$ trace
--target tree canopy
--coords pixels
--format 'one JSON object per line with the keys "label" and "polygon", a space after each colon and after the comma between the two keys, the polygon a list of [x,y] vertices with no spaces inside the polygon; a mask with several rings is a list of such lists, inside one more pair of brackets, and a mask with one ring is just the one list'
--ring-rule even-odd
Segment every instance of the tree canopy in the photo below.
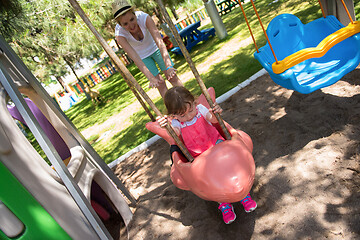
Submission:
{"label": "tree canopy", "polygon": [[[68,71],[66,66],[73,67],[78,66],[80,58],[93,58],[98,56],[102,50],[101,46],[91,32],[77,15],[68,2],[64,0],[39,0],[33,1],[23,0],[13,1],[8,1],[8,6],[2,5],[0,18],[1,20],[0,32],[17,53],[23,61],[40,81],[51,81],[51,76],[58,78],[64,75]],[[113,35],[112,26],[108,24],[111,17],[111,1],[97,0],[83,2],[82,7],[92,21],[95,27],[100,31],[102,35],[108,38]]]}
{"label": "tree canopy", "polygon": [[[51,76],[59,78],[65,75],[68,71],[67,66],[75,70],[79,65],[80,59],[84,58],[91,59],[97,57],[102,51],[101,46],[91,32],[86,26],[71,6],[69,2],[65,0],[0,0],[0,33],[13,48],[18,55],[38,79],[45,83],[51,81]],[[114,27],[115,23],[112,16],[111,4],[114,0],[77,0],[95,27],[106,40],[114,37]],[[157,5],[155,0],[130,0],[129,3],[150,14],[156,13],[156,9]],[[177,6],[186,0],[163,0],[167,6]]]}

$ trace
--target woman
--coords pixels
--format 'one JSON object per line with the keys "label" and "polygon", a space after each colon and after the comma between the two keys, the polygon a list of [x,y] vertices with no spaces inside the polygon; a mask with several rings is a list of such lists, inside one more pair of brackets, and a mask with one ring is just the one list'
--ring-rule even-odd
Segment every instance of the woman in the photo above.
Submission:
{"label": "woman", "polygon": [[115,28],[115,38],[118,43],[136,64],[140,70],[150,81],[149,87],[156,87],[163,98],[167,89],[165,81],[161,75],[159,70],[155,63],[157,63],[169,82],[174,86],[183,86],[176,74],[176,70],[174,67],[168,52],[160,34],[152,18],[147,14],[141,11],[134,11],[134,8],[125,0],[117,0],[112,5],[114,18],[118,23]]}

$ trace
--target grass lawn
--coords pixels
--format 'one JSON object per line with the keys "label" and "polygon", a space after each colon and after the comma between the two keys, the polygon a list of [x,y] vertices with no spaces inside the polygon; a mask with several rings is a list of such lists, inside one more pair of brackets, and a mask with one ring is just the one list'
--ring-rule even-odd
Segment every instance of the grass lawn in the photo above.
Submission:
{"label": "grass lawn", "polygon": [[[108,101],[95,107],[85,98],[70,109],[64,112],[80,131],[84,130],[94,125],[103,123],[113,116],[117,115],[127,106],[137,100],[129,89],[119,72],[96,86],[101,93]],[[232,53],[231,57],[226,57],[219,63],[211,64],[210,68],[204,72],[199,71],[206,86],[215,88],[218,97],[251,76],[263,67],[254,59],[253,54],[255,50],[254,44],[252,43]],[[108,129],[95,133],[87,139],[107,164],[111,162],[153,136],[145,127],[145,122],[151,121],[143,109],[126,120],[132,122],[130,126],[115,134],[112,138],[105,141],[95,141],[105,132],[113,129],[111,125]],[[222,17],[224,23],[228,33],[228,37],[221,41],[216,37],[198,45],[192,49],[191,56],[196,66],[201,64],[223,47],[227,46],[237,39],[242,40],[250,37],[240,6]],[[280,0],[276,2],[269,0],[257,0],[255,4],[265,27],[268,25],[269,21],[277,15],[283,13],[292,13],[299,17],[304,24],[322,16],[317,1],[306,1],[296,0],[290,1]],[[246,3],[244,7],[259,48],[265,44],[265,38],[250,3]],[[129,70],[144,89],[148,91],[148,81],[135,65],[130,65]],[[179,56],[172,56],[179,76],[190,70],[184,58]],[[195,94],[199,95],[201,91],[192,74],[191,79],[180,79],[186,81],[185,86]],[[161,98],[152,99],[161,111],[166,112]],[[208,28],[213,26],[209,24],[201,27]],[[355,6],[360,1],[356,0]],[[359,12],[358,6],[355,12]]]}

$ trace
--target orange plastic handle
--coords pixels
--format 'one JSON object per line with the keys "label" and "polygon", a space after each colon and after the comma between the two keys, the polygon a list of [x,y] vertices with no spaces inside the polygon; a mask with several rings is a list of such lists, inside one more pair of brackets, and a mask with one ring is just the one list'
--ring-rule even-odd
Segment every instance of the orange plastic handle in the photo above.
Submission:
{"label": "orange plastic handle", "polygon": [[352,23],[349,23],[349,25],[345,27],[338,30],[332,34],[328,36],[319,43],[317,47],[313,48],[306,48],[299,51],[285,58],[277,63],[275,61],[272,65],[273,72],[276,74],[279,74],[296,65],[308,59],[313,58],[319,58],[326,54],[328,50],[330,50],[333,46],[342,41],[360,32],[360,24],[357,20]]}

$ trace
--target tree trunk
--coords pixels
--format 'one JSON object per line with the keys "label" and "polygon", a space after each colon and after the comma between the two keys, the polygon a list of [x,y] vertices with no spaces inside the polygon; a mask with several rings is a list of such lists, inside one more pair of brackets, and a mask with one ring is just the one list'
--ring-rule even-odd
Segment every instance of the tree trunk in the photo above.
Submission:
{"label": "tree trunk", "polygon": [[154,10],[154,12],[156,16],[159,20],[159,21],[160,26],[163,22],[164,24],[164,20],[160,11],[158,7],[155,7]]}
{"label": "tree trunk", "polygon": [[56,77],[56,78],[58,82],[62,87],[65,92],[69,92],[69,91],[65,83],[61,77],[57,76]]}
{"label": "tree trunk", "polygon": [[179,17],[176,12],[176,10],[174,6],[171,6],[170,9],[175,19],[178,20],[179,18]]}
{"label": "tree trunk", "polygon": [[64,56],[63,58],[64,60],[71,70],[75,76],[78,81],[78,83],[80,86],[82,90],[85,94],[86,98],[89,100],[91,100],[91,98],[89,94],[85,91],[85,88],[83,84],[76,73],[75,70],[69,61],[67,61],[67,60]]}

